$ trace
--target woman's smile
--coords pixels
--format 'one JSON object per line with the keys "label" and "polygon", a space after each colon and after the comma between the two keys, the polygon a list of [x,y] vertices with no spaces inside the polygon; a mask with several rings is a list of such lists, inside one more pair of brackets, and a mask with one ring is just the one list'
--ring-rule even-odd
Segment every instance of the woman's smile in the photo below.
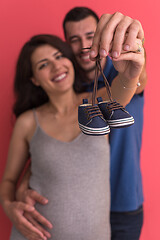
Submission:
{"label": "woman's smile", "polygon": [[66,76],[67,78],[67,73],[66,72],[61,74],[60,74],[57,76],[51,79],[53,80],[50,81],[55,82],[63,82],[61,81],[65,80]]}

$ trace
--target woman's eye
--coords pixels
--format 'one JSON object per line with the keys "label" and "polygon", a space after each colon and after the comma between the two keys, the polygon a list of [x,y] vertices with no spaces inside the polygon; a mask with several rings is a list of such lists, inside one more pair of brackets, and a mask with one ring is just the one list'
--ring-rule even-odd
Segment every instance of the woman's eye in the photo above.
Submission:
{"label": "woman's eye", "polygon": [[41,70],[42,69],[48,65],[48,63],[42,63],[44,64],[40,65],[39,69]]}

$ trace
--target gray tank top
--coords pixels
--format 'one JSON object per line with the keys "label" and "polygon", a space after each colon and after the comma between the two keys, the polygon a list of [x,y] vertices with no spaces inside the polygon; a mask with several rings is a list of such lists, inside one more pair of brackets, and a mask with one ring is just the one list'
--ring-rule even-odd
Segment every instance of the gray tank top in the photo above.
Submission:
{"label": "gray tank top", "polygon": [[[30,142],[31,166],[32,174],[30,178],[30,187],[34,189],[44,196],[48,198],[49,201],[47,205],[43,206],[39,204],[36,204],[36,209],[53,224],[53,230],[48,230],[51,234],[53,240],[110,240],[110,226],[109,222],[110,204],[110,190],[109,183],[110,179],[109,172],[109,144],[104,136],[90,136],[80,133],[72,142],[63,142],[55,139],[47,135],[39,125],[35,110],[34,113],[37,125],[35,133]],[[13,227],[10,239],[19,240],[26,239]]]}

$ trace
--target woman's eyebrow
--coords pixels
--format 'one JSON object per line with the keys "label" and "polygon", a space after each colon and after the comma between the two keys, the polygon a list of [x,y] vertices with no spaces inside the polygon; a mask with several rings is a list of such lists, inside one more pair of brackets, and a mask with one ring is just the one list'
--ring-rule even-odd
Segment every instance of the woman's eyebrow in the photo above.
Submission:
{"label": "woman's eyebrow", "polygon": [[34,65],[37,65],[42,62],[47,61],[47,59],[43,59],[39,61]]}
{"label": "woman's eyebrow", "polygon": [[[36,63],[36,65],[40,63],[48,60],[49,59],[45,58],[43,59],[42,59]],[[59,51],[55,52],[52,56],[56,56],[57,55],[61,52]]]}

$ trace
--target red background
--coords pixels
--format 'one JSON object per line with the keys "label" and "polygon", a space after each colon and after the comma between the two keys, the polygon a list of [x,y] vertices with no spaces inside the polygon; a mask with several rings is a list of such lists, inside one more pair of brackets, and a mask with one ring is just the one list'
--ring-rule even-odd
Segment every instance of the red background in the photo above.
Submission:
{"label": "red background", "polygon": [[[12,128],[12,111],[13,97],[12,88],[15,64],[19,51],[24,43],[31,35],[42,33],[52,33],[63,37],[62,26],[62,21],[65,13],[73,7],[78,6],[85,6],[90,7],[100,15],[104,13],[113,13],[118,11],[124,14],[140,20],[143,26],[145,33],[145,46],[147,53],[147,61],[148,83],[145,92],[144,127],[141,157],[141,164],[143,179],[145,201],[144,206],[144,223],[141,240],[160,240],[160,234],[159,220],[160,210],[160,193],[159,189],[160,176],[159,172],[160,166],[160,148],[158,145],[158,134],[160,134],[159,119],[160,115],[159,110],[158,98],[160,85],[158,77],[158,73],[160,50],[159,44],[160,34],[159,28],[160,22],[159,12],[160,8],[159,0],[136,0],[132,1],[124,0],[114,0],[110,1],[98,0],[59,0],[55,2],[54,0],[1,0],[0,5],[0,30],[1,34],[0,41],[0,114],[1,112],[0,122],[0,179],[2,177],[7,155],[8,146]],[[0,239],[8,240],[11,225],[0,206]]]}

